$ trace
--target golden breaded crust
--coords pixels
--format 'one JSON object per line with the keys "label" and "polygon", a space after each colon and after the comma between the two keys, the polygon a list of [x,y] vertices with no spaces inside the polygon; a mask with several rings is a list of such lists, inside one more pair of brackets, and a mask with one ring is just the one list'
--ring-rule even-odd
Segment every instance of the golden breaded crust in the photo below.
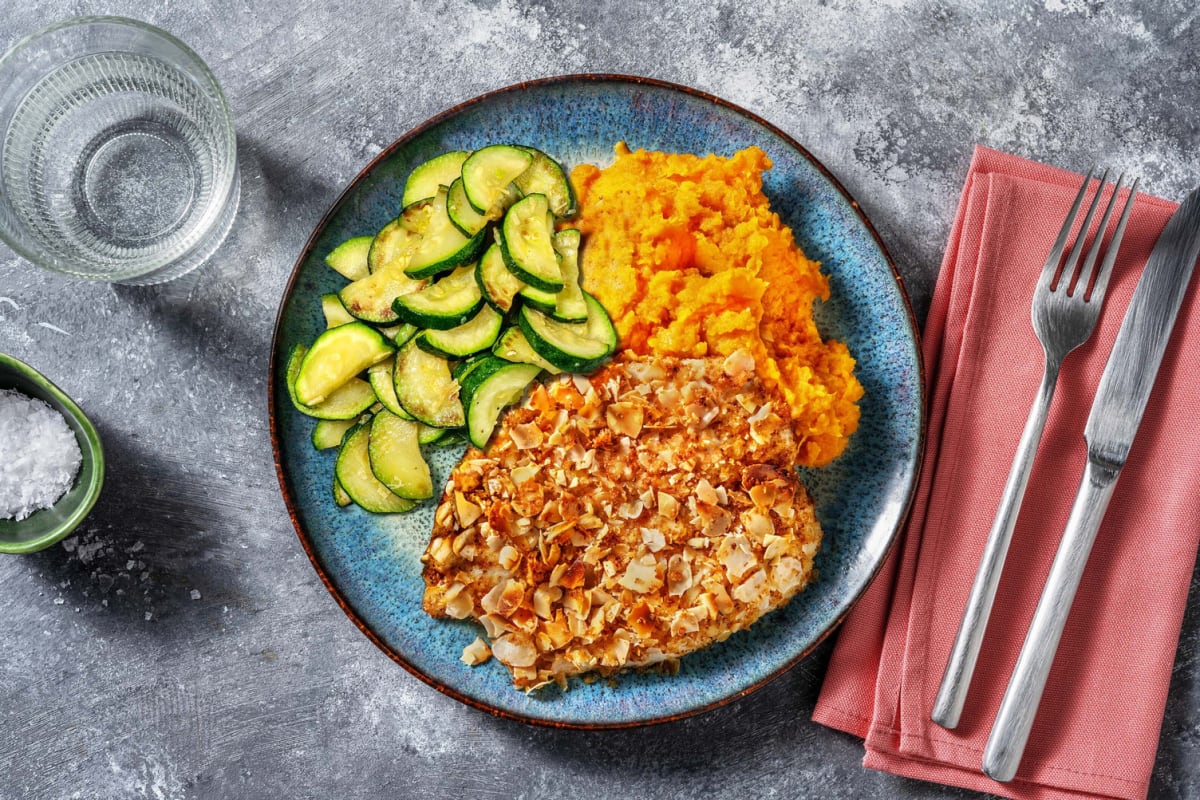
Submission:
{"label": "golden breaded crust", "polygon": [[[810,500],[793,469],[799,449],[784,399],[758,381],[750,355],[741,350],[726,358],[684,359],[623,355],[589,378],[566,376],[534,389],[524,403],[506,414],[486,453],[472,448],[453,471],[435,518],[430,544],[424,554],[425,610],[435,617],[474,618],[483,624],[494,655],[512,671],[515,686],[526,690],[594,670],[603,673],[675,659],[745,628],[767,612],[782,605],[810,581],[821,534]],[[486,658],[486,646],[476,641],[463,656],[470,664]]]}

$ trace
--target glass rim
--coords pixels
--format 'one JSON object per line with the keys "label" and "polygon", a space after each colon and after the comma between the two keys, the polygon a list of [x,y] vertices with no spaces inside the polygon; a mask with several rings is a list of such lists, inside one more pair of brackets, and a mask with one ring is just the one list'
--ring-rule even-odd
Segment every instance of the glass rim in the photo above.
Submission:
{"label": "glass rim", "polygon": [[[0,56],[0,75],[17,54],[38,40],[61,30],[97,24],[106,24],[137,29],[163,39],[180,50],[210,86],[217,102],[225,135],[230,144],[234,165],[220,190],[224,200],[220,207],[229,202],[235,182],[239,180],[236,128],[233,123],[233,113],[219,81],[202,57],[183,41],[167,31],[143,21],[117,15],[88,15],[69,18],[52,23],[21,37]],[[36,266],[76,279],[103,282],[112,282],[102,278],[86,276],[48,264],[43,254],[34,252],[9,236],[0,225],[0,240],[18,255]],[[140,273],[149,275],[184,259],[190,253],[204,244],[209,230],[183,252]],[[220,217],[219,211],[214,214],[215,220]]]}

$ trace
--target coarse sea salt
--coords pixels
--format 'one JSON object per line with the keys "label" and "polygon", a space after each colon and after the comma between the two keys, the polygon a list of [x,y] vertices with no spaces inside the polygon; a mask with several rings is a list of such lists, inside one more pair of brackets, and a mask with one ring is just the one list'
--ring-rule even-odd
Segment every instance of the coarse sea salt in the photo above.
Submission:
{"label": "coarse sea salt", "polygon": [[12,390],[0,390],[0,518],[21,520],[38,510],[51,507],[70,489],[80,468],[82,455],[74,434],[62,416],[45,402]]}

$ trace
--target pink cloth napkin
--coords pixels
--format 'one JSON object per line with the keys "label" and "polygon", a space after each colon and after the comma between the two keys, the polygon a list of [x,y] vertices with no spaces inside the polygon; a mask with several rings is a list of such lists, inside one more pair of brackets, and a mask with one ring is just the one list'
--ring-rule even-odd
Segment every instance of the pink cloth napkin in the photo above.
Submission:
{"label": "pink cloth napkin", "polygon": [[1083,177],[987,149],[976,149],[927,320],[923,348],[928,378],[929,423],[927,447],[912,516],[891,558],[841,631],[813,719],[865,738],[867,767],[1016,798],[1145,797],[1154,763],[1170,676],[1200,537],[1200,399],[1195,387],[1200,368],[1200,311],[1195,284],[1187,294],[1143,421],[1087,565],[1016,780],[1003,785],[981,774],[981,754],[1057,547],[1086,460],[1083,427],[1103,368],[1142,267],[1176,204],[1139,194],[1118,259],[1098,326],[1089,341],[1066,359],[1017,526],[961,723],[955,732],[936,727],[928,718],[1020,434],[1041,377],[1042,354],[1029,320],[1033,286]]}

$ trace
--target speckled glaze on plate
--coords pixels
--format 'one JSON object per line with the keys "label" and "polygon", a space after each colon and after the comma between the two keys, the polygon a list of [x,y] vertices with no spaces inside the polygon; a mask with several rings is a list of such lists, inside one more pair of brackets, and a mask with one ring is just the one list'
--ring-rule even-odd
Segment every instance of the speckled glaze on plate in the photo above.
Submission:
{"label": "speckled glaze on plate", "polygon": [[[391,145],[353,181],[316,228],[296,266],[281,302],[274,336],[269,393],[272,438],[282,491],[301,541],[327,588],[356,625],[395,661],[440,691],[489,712],[539,724],[584,728],[629,726],[670,720],[712,708],[749,693],[799,661],[840,622],[877,572],[909,508],[924,438],[923,377],[913,313],[890,258],[867,218],[831,174],[786,134],[736,106],[688,88],[627,76],[584,75],[548,79],[513,86],[473,99],[426,122]],[[316,452],[309,442],[313,421],[292,409],[283,381],[287,353],[295,343],[310,343],[324,326],[318,296],[344,286],[344,280],[323,264],[323,257],[343,239],[376,231],[397,215],[404,179],[412,167],[446,150],[468,150],[503,140],[538,146],[570,166],[585,162],[607,165],[617,140],[635,148],[728,155],[751,144],[764,148],[775,164],[764,180],[765,192],[808,256],[821,261],[831,278],[832,300],[818,305],[817,320],[824,334],[848,342],[865,390],[861,424],[845,454],[831,466],[803,473],[826,534],[817,562],[821,577],[786,607],[720,644],[684,658],[677,676],[626,673],[617,679],[528,695],[512,688],[508,672],[494,660],[475,668],[460,662],[461,649],[482,631],[471,623],[433,620],[423,612],[419,557],[429,539],[434,501],[407,515],[374,516],[356,508],[338,509],[331,499],[333,451]],[[434,452],[434,486],[443,485],[462,448]]]}

